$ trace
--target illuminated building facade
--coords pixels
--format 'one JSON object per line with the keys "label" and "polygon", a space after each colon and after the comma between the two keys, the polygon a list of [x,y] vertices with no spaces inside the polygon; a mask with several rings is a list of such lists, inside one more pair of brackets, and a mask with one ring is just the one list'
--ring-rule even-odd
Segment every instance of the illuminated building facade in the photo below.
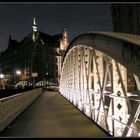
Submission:
{"label": "illuminated building facade", "polygon": [[46,79],[45,80],[51,81],[54,83],[58,83],[59,81],[60,74],[61,70],[62,51],[66,49],[68,44],[66,28],[63,33],[54,35],[45,34],[45,33],[38,31],[38,30],[35,19],[34,17],[33,21],[32,32],[27,35],[23,40],[19,42],[15,40],[13,40],[10,35],[9,38],[8,48],[3,52],[1,52],[1,67],[2,73],[9,76],[11,80],[10,82],[11,82],[16,78],[15,71],[17,70],[21,70],[21,74],[20,79],[23,80],[28,80],[32,81],[32,77],[33,73],[37,73],[36,82]]}

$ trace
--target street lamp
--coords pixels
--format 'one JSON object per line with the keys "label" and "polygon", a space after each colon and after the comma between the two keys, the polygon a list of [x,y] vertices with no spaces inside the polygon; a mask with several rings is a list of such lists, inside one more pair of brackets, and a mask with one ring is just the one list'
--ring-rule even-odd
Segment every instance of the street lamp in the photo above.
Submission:
{"label": "street lamp", "polygon": [[17,70],[16,73],[17,75],[21,75],[21,71],[19,70]]}
{"label": "street lamp", "polygon": [[46,80],[48,86],[48,72],[46,72]]}
{"label": "street lamp", "polygon": [[[17,75],[18,76],[18,80],[20,75],[21,75],[21,71],[20,70],[16,70],[16,75],[15,76]],[[17,78],[15,77],[14,79],[14,84],[15,84],[15,81]],[[16,79],[15,79],[16,78]]]}
{"label": "street lamp", "polygon": [[0,74],[0,79],[3,79],[4,78],[4,74]]}
{"label": "street lamp", "polygon": [[2,90],[3,88],[3,82],[4,74],[0,74],[1,84],[0,82],[1,88]]}

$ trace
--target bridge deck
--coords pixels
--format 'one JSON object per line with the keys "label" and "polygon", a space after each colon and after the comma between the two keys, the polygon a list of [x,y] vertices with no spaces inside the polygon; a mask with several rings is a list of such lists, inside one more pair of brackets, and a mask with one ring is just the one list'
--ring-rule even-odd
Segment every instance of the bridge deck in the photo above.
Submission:
{"label": "bridge deck", "polygon": [[100,128],[84,115],[69,102],[62,96],[59,93],[55,92],[48,92],[46,91],[34,102],[5,130],[4,131],[1,135],[1,137],[68,137],[82,137],[110,137]]}

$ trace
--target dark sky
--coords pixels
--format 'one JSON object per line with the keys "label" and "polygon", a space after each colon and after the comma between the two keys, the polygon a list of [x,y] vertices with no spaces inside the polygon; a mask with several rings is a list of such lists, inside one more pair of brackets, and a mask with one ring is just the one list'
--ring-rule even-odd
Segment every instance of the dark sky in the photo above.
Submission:
{"label": "dark sky", "polygon": [[38,28],[38,30],[47,34],[54,34],[61,33],[64,27],[66,27],[68,31],[69,35],[69,39],[70,41],[75,37],[80,34],[89,31],[112,31],[112,26],[111,11],[110,7],[111,3],[64,3],[60,2],[56,3],[42,3],[44,2],[38,3],[28,3],[30,2],[23,3],[19,2],[21,3],[0,3],[0,51],[4,51],[7,48],[8,44],[8,40],[9,34],[11,35],[13,40],[14,39],[20,41],[27,35],[32,31],[33,16],[34,17],[36,17],[36,21]]}

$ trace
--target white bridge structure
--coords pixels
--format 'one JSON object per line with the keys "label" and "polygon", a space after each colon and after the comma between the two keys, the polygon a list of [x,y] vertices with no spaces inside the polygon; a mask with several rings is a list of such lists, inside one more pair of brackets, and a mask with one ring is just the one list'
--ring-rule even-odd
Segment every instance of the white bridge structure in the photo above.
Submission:
{"label": "white bridge structure", "polygon": [[80,110],[86,115],[90,118],[111,135],[115,137],[140,137],[140,73],[140,36],[131,34],[110,32],[89,32],[81,35],[75,38],[69,45],[64,56],[61,74],[60,83],[60,93],[72,103]]}

